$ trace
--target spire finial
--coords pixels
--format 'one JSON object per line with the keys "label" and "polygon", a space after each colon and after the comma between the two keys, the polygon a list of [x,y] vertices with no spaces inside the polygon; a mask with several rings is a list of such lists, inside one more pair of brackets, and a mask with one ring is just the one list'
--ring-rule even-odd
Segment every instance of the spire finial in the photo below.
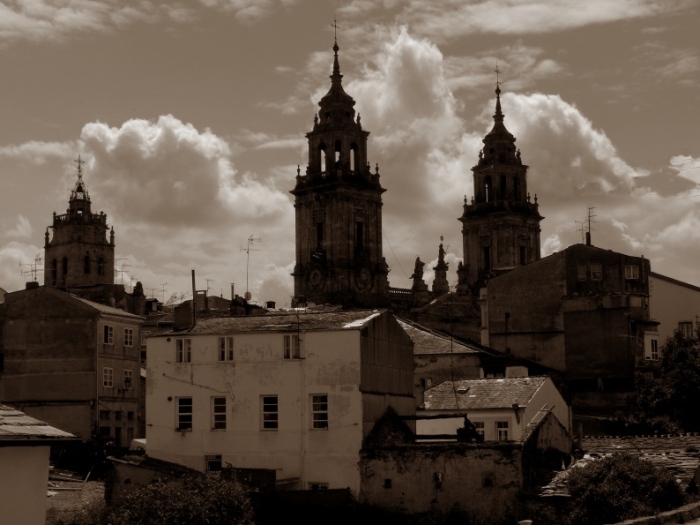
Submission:
{"label": "spire finial", "polygon": [[334,17],[334,20],[332,26],[334,29],[334,42],[337,47],[337,27],[338,29],[337,22],[337,21]]}
{"label": "spire finial", "polygon": [[495,92],[497,96],[496,107],[496,112],[493,118],[497,121],[503,121],[503,115],[501,110],[500,95],[501,91],[500,87],[501,81],[500,83],[499,76],[500,72],[498,64],[495,69],[496,77],[496,87]]}
{"label": "spire finial", "polygon": [[77,168],[78,176],[79,180],[82,180],[82,164],[86,163],[81,158],[81,157],[79,153],[77,160],[73,161],[77,164],[78,170]]}
{"label": "spire finial", "polygon": [[332,26],[334,29],[334,43],[333,47],[334,55],[333,76],[331,78],[336,77],[339,81],[342,76],[340,76],[340,72],[338,56],[339,47],[337,43],[337,21],[334,19]]}

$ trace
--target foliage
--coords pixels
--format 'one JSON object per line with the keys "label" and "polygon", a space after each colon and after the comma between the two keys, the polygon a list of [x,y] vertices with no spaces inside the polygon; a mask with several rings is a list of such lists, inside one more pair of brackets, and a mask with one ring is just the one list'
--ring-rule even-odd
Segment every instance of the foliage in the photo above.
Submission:
{"label": "foliage", "polygon": [[637,419],[649,427],[664,428],[668,430],[700,431],[700,411],[697,404],[700,399],[700,341],[695,337],[686,337],[677,331],[673,337],[669,338],[662,349],[659,376],[658,378],[650,378],[639,375],[637,379]]}
{"label": "foliage", "polygon": [[668,471],[640,458],[625,454],[617,454],[591,463],[583,467],[571,469],[568,479],[568,489],[573,501],[569,521],[571,525],[599,525],[605,523],[615,523],[642,516],[652,515],[681,506],[684,502],[683,490]]}
{"label": "foliage", "polygon": [[198,525],[250,525],[254,523],[252,506],[245,488],[236,481],[209,475],[207,476],[194,476],[172,481],[139,487],[111,508],[105,522],[111,525],[168,525],[175,524]]}

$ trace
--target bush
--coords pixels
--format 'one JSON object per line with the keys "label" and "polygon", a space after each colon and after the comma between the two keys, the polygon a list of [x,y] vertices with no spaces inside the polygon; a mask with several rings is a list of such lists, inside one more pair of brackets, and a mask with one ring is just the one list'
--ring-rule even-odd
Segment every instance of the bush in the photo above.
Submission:
{"label": "bush", "polygon": [[682,489],[668,471],[640,458],[625,454],[617,454],[570,471],[568,479],[568,488],[573,500],[569,519],[571,525],[599,525],[605,523],[615,523],[634,518],[651,515],[676,508],[684,504],[684,495]]}
{"label": "bush", "polygon": [[235,480],[227,480],[217,476],[194,476],[181,479],[139,487],[118,502],[109,512],[105,523],[112,525],[170,525],[175,524],[198,525],[254,525],[253,512],[250,500],[244,487]]}

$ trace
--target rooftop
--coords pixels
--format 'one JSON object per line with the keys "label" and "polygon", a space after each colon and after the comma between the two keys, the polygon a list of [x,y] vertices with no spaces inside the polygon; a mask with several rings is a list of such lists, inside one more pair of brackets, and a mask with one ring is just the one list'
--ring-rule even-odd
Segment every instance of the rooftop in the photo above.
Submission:
{"label": "rooftop", "polygon": [[424,398],[425,410],[461,410],[490,409],[512,409],[516,402],[519,407],[526,406],[537,391],[547,379],[546,377],[526,377],[522,378],[487,379],[471,380],[445,381],[425,391]]}
{"label": "rooftop", "polygon": [[0,446],[8,442],[27,441],[40,441],[45,440],[49,441],[60,440],[67,440],[78,439],[74,435],[51,426],[7,405],[0,404]]}
{"label": "rooftop", "polygon": [[408,321],[397,319],[398,322],[414,343],[414,354],[475,354],[479,353],[479,349],[457,341],[455,339],[415,323]]}
{"label": "rooftop", "polygon": [[195,335],[218,334],[228,334],[252,332],[317,331],[357,330],[363,328],[374,318],[385,312],[384,310],[351,310],[345,311],[340,310],[327,312],[309,311],[305,312],[301,311],[290,312],[286,311],[271,311],[264,315],[223,317],[198,320],[194,328],[186,331],[169,331],[158,334],[153,337],[184,333]]}

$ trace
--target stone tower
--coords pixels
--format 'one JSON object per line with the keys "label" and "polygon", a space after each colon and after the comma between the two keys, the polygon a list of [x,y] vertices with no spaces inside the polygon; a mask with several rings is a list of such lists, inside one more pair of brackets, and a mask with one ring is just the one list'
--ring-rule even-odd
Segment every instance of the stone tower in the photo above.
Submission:
{"label": "stone tower", "polygon": [[462,223],[464,265],[466,272],[466,283],[475,294],[488,277],[540,259],[540,222],[543,218],[538,211],[537,196],[532,203],[527,188],[527,166],[522,163],[520,152],[515,146],[516,140],[503,124],[504,116],[501,109],[499,82],[496,88],[496,108],[493,127],[483,140],[484,146],[480,152],[478,164],[473,167],[474,195],[469,205],[465,198],[463,215],[459,219]]}
{"label": "stone tower", "polygon": [[333,45],[334,59],[330,91],[319,101],[320,111],[314,117],[313,129],[306,134],[308,141],[308,163],[304,176],[298,168],[295,187],[291,192],[295,197],[296,241],[296,263],[293,274],[296,298],[303,298],[308,302],[338,304],[348,307],[376,307],[388,305],[388,267],[382,255],[382,194],[385,190],[380,186],[378,165],[372,173],[367,157],[367,140],[369,132],[362,130],[359,114],[355,116],[355,100],[342,88],[337,41]]}
{"label": "stone tower", "polygon": [[107,239],[106,213],[95,214],[91,213],[91,201],[82,176],[82,160],[78,157],[77,180],[69,199],[69,207],[64,215],[53,214],[53,224],[49,227],[54,231],[51,239],[47,228],[45,236],[45,252],[44,285],[65,289],[90,287],[114,284],[114,232],[112,228]]}

